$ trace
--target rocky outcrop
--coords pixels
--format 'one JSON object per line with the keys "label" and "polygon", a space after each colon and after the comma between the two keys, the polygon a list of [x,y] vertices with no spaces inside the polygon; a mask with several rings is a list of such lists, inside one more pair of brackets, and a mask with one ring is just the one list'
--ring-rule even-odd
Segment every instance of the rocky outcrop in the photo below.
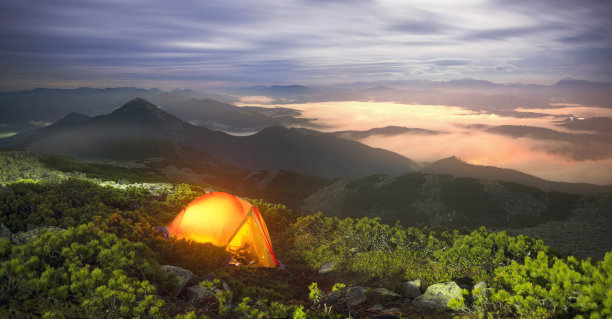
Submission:
{"label": "rocky outcrop", "polygon": [[454,299],[463,301],[463,297],[461,289],[453,280],[448,282],[440,283],[429,286],[424,294],[414,299],[412,303],[414,307],[421,308],[431,309],[440,308],[448,308],[448,302]]}

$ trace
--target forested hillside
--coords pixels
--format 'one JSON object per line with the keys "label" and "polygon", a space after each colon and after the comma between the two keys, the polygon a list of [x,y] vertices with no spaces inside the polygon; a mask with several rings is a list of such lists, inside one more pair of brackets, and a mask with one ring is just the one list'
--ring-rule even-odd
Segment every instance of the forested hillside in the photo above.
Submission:
{"label": "forested hillside", "polygon": [[[197,185],[177,184],[133,184],[129,182],[103,184],[101,171],[98,179],[75,176],[47,178],[47,173],[25,170],[28,180],[4,180],[0,195],[0,222],[3,226],[0,242],[0,318],[263,318],[274,317],[317,318],[378,317],[439,318],[489,318],[512,317],[528,318],[569,317],[604,318],[612,314],[612,252],[600,261],[583,260],[555,252],[540,240],[481,229],[472,232],[435,227],[415,228],[383,223],[377,218],[348,218],[326,217],[322,214],[304,215],[281,205],[250,199],[260,210],[269,230],[276,255],[286,269],[232,265],[240,256],[232,255],[215,246],[165,238],[154,226],[166,226],[184,206],[208,190]],[[452,287],[453,294],[444,299],[432,298],[434,288],[441,285]],[[168,185],[164,187],[151,187],[146,185]]]}

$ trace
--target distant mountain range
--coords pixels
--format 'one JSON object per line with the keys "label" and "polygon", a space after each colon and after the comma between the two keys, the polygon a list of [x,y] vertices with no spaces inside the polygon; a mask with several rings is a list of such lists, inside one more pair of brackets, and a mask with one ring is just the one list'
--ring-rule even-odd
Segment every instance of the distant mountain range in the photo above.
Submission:
{"label": "distant mountain range", "polygon": [[254,86],[239,88],[233,91],[242,95],[268,96],[269,97],[283,98],[294,97],[302,95],[313,92],[315,89],[300,85],[284,85],[262,86]]}
{"label": "distant mountain range", "polygon": [[382,173],[398,174],[414,170],[417,166],[413,161],[390,151],[372,148],[354,141],[350,141],[312,130],[269,127],[253,135],[238,137],[190,124],[164,111],[144,99],[134,99],[109,114],[89,118],[78,114],[71,114],[52,125],[0,140],[0,147],[25,149],[41,153],[62,155],[79,158],[105,158],[134,160],[164,157],[168,154],[181,155],[205,159],[247,170],[265,170],[284,169],[324,177],[335,177]]}
{"label": "distant mountain range", "polygon": [[606,193],[612,193],[612,185],[605,186],[583,183],[576,183],[554,182],[545,180],[516,170],[487,166],[475,165],[467,163],[454,156],[439,160],[419,170],[420,173],[445,174],[460,177],[468,177],[483,180],[493,180],[517,183],[538,188],[545,191],[553,191],[569,193],[591,194]]}

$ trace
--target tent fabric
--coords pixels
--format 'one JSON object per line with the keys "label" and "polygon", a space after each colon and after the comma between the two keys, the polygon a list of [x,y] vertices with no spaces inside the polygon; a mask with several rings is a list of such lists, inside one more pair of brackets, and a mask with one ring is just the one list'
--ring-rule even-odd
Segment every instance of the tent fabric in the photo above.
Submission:
{"label": "tent fabric", "polygon": [[269,267],[279,267],[273,251],[268,230],[262,217],[257,208],[253,206],[248,202],[233,195],[222,192],[212,192],[196,199],[186,206],[175,218],[167,228],[168,232],[171,237],[180,239],[184,238],[203,243],[209,242],[215,245],[225,247],[232,252],[241,249],[247,249],[256,257],[259,265]]}

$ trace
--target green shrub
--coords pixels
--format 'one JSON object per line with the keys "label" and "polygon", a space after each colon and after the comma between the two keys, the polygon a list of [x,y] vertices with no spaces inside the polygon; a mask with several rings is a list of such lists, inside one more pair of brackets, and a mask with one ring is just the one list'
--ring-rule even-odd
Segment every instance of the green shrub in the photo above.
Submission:
{"label": "green shrub", "polygon": [[96,318],[155,317],[159,315],[164,302],[157,293],[156,285],[167,289],[174,284],[164,273],[150,251],[142,244],[135,244],[104,232],[91,224],[55,233],[45,233],[23,245],[15,245],[7,252],[6,242],[3,240],[3,257],[0,264],[0,295],[1,313],[5,315],[10,314],[15,317],[27,317],[31,314],[44,314],[47,318],[62,314],[71,317]]}
{"label": "green shrub", "polygon": [[573,316],[595,318],[606,317],[612,315],[612,253],[607,253],[604,260],[594,265],[589,261],[579,261],[571,256],[565,259],[551,258],[541,251],[534,259],[526,257],[523,264],[515,262],[508,266],[497,268],[496,273],[496,288],[491,297],[491,302],[505,304],[522,317],[535,318],[544,318],[552,316]]}
{"label": "green shrub", "polygon": [[584,274],[588,279],[584,285],[580,290],[581,292],[577,300],[578,306],[585,316],[589,318],[608,318],[612,316],[612,252],[608,252],[605,256],[603,260],[594,265],[587,261],[582,261],[582,267]]}
{"label": "green shrub", "polygon": [[548,252],[549,248],[540,240],[534,240],[521,235],[515,237],[507,235],[507,232],[498,232],[490,233],[483,228],[466,235],[460,235],[456,232],[452,239],[451,246],[446,249],[438,249],[434,254],[437,261],[445,264],[452,276],[456,278],[463,277],[467,277],[472,278],[477,281],[482,280],[486,281],[491,279],[496,268],[510,264],[511,261],[517,261],[521,262],[526,257],[531,255],[535,256],[539,251]]}

